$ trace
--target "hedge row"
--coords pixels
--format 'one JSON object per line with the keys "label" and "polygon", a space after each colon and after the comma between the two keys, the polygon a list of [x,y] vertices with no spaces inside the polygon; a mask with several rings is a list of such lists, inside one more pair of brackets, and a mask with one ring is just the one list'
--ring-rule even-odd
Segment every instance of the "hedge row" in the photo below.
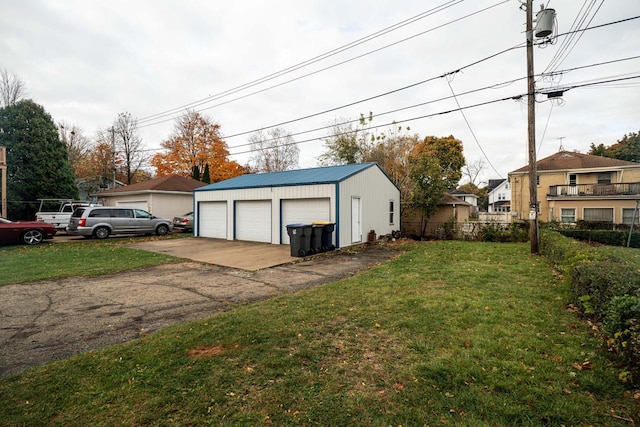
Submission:
{"label": "hedge row", "polygon": [[595,322],[599,322],[608,338],[609,347],[616,350],[622,357],[625,367],[621,374],[621,379],[631,383],[640,383],[640,255],[636,249],[623,250],[619,248],[593,247],[577,241],[550,230],[540,230],[540,250],[566,278],[571,284],[574,305]]}
{"label": "hedge row", "polygon": [[[614,246],[627,246],[629,235],[629,231],[617,230],[604,230],[582,229],[558,229],[557,231],[565,236],[584,241],[593,242]],[[631,235],[630,247],[636,248],[640,248],[640,232],[633,232]]]}

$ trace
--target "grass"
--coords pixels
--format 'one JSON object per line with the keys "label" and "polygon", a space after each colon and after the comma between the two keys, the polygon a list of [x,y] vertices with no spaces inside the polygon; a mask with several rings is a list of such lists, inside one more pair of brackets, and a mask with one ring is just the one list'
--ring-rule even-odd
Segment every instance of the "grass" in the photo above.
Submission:
{"label": "grass", "polygon": [[172,262],[181,262],[182,260],[171,256],[127,248],[123,245],[145,239],[158,239],[158,237],[113,239],[103,241],[88,240],[76,242],[60,243],[46,243],[34,246],[0,246],[0,286],[10,284],[57,279],[76,276],[94,276],[108,274]]}
{"label": "grass", "polygon": [[233,309],[205,320],[167,328],[136,341],[67,359],[0,381],[1,425],[364,425],[463,425],[467,426],[560,425],[631,425],[639,421],[637,399],[617,379],[616,369],[603,349],[600,338],[565,305],[569,292],[542,257],[530,257],[528,245],[460,242],[416,243],[395,260],[380,265],[356,277]]}

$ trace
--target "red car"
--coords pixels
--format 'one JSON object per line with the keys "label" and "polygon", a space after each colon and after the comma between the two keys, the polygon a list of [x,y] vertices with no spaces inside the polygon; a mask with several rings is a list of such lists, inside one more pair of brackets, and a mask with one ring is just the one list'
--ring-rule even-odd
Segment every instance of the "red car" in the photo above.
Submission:
{"label": "red car", "polygon": [[0,217],[0,243],[6,244],[23,243],[29,245],[33,245],[41,243],[45,239],[52,239],[57,231],[53,224],[44,223],[40,222],[24,221],[13,222]]}

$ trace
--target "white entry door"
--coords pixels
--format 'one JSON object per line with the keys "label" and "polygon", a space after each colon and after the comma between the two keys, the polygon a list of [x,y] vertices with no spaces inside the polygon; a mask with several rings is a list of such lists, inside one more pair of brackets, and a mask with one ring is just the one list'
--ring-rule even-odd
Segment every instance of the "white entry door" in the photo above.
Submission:
{"label": "white entry door", "polygon": [[357,197],[353,197],[351,204],[352,206],[351,213],[352,243],[362,242],[362,235],[361,212],[361,199]]}

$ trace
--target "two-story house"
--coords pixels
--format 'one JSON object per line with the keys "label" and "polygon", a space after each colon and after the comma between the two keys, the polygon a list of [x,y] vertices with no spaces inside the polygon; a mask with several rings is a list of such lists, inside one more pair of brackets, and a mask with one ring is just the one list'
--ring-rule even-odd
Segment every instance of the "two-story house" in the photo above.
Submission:
{"label": "two-story house", "polygon": [[[561,151],[536,162],[537,178],[538,220],[543,221],[553,221],[572,223],[581,220],[589,222],[609,222],[613,224],[630,224],[640,196],[640,163],[626,161],[566,151]],[[517,219],[529,219],[529,167],[525,166],[508,174],[511,187],[511,209]]]}
{"label": "two-story house", "polygon": [[510,182],[506,179],[500,179],[498,180],[489,180],[488,190],[488,204],[487,209],[489,213],[507,213],[511,211],[511,187]]}

